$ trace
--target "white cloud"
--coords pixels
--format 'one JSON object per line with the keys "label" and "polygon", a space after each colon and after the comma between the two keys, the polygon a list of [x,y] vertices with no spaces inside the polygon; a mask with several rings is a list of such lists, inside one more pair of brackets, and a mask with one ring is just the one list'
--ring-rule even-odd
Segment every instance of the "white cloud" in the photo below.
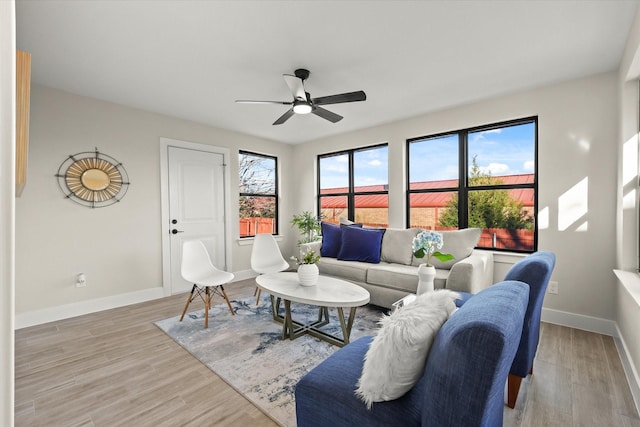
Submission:
{"label": "white cloud", "polygon": [[534,167],[535,165],[533,160],[529,160],[524,162],[523,167],[524,171],[531,172],[535,171],[534,170]]}
{"label": "white cloud", "polygon": [[491,163],[487,166],[481,166],[480,168],[482,172],[489,173],[492,175],[503,175],[507,173],[510,169],[508,165],[507,164],[499,163]]}
{"label": "white cloud", "polygon": [[369,162],[368,161],[368,165],[372,166],[377,167],[382,165],[382,162],[379,160],[376,159]]}
{"label": "white cloud", "polygon": [[333,165],[325,165],[322,169],[323,171],[328,172],[332,172],[347,173],[348,171],[348,167],[344,165],[339,165],[335,164]]}
{"label": "white cloud", "polygon": [[[472,142],[476,142],[482,140],[486,140],[486,135],[493,134],[500,134],[502,131],[501,127],[497,129],[493,129],[484,131],[477,133],[472,134]],[[493,143],[495,142],[491,141],[489,142]]]}

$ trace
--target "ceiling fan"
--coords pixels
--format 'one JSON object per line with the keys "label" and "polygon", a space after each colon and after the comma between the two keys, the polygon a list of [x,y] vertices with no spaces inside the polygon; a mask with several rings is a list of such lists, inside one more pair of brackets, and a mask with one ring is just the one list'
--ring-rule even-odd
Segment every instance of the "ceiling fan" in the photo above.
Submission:
{"label": "ceiling fan", "polygon": [[295,114],[305,114],[312,113],[333,123],[340,121],[343,117],[321,107],[323,105],[362,101],[366,101],[366,95],[364,91],[357,91],[315,98],[311,98],[310,94],[306,92],[303,83],[309,76],[310,72],[305,69],[296,69],[293,75],[283,74],[285,81],[292,93],[293,97],[293,101],[289,102],[283,101],[266,101],[236,100],[237,103],[272,104],[285,105],[293,106],[273,123],[273,125],[278,125],[282,124]]}

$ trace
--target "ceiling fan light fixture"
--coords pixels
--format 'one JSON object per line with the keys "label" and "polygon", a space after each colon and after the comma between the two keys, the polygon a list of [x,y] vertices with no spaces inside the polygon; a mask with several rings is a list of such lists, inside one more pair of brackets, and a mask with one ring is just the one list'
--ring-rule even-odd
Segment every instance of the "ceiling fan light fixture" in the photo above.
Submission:
{"label": "ceiling fan light fixture", "polygon": [[312,106],[306,103],[296,103],[293,107],[293,111],[297,114],[307,114],[311,112],[312,110]]}

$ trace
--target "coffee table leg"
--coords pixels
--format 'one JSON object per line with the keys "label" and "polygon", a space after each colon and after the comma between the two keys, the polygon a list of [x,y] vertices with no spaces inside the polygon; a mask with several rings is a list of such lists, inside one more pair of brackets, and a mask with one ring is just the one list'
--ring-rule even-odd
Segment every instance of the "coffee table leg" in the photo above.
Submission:
{"label": "coffee table leg", "polygon": [[282,339],[286,339],[287,337],[292,340],[295,338],[294,330],[290,307],[292,303],[288,300],[284,300],[285,306],[285,315],[283,324],[283,328]]}
{"label": "coffee table leg", "polygon": [[349,343],[350,334],[355,316],[356,307],[351,307],[348,321],[345,325],[345,319],[343,309],[342,307],[337,307],[338,316],[340,321],[340,325],[342,330],[344,345]]}

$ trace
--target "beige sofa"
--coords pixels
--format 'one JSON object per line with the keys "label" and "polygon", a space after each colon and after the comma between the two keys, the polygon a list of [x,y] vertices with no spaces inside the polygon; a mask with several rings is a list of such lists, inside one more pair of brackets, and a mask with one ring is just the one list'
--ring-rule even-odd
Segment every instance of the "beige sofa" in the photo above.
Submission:
{"label": "beige sofa", "polygon": [[[370,303],[378,306],[390,308],[393,303],[410,293],[415,293],[418,285],[418,266],[426,260],[414,258],[411,248],[412,240],[421,230],[416,228],[408,229],[398,229],[390,228],[385,230],[381,244],[380,263],[374,263],[342,260],[330,257],[322,257],[318,263],[320,274],[341,278],[357,284],[368,290],[371,296]],[[455,259],[444,263],[432,258],[432,263],[436,268],[435,289],[445,288],[457,291],[475,293],[493,284],[493,253],[474,249],[480,237],[481,229],[465,229],[452,231],[443,231],[444,245],[440,252],[453,254]],[[300,248],[301,253],[310,250],[321,253],[322,241],[302,244]]]}

